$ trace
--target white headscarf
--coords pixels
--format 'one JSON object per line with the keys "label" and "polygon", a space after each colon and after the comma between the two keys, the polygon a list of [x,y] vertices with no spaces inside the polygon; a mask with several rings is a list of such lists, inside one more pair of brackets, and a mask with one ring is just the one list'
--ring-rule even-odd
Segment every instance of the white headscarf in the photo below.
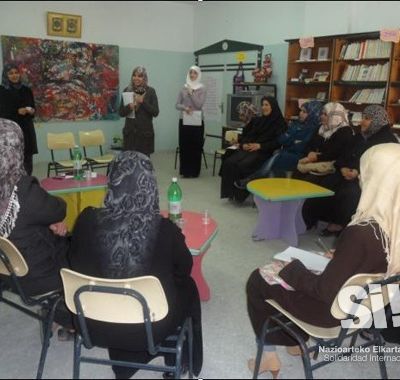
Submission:
{"label": "white headscarf", "polygon": [[343,106],[339,103],[332,102],[327,104],[323,107],[323,111],[325,111],[327,115],[328,119],[328,125],[321,125],[318,133],[327,140],[339,129],[343,127],[349,126],[348,115],[347,117],[347,112]]}
{"label": "white headscarf", "polygon": [[[202,74],[201,73],[201,69],[197,66],[191,66],[187,74],[185,88],[189,89],[196,90],[203,87],[204,86],[201,82],[201,78]],[[190,72],[191,70],[196,71],[198,75],[196,80],[194,81],[193,82],[190,78]]]}
{"label": "white headscarf", "polygon": [[387,277],[400,272],[400,145],[395,143],[386,143],[377,145],[369,149],[362,155],[360,163],[360,184],[362,192],[358,207],[349,225],[369,225],[375,221],[379,226],[379,235],[376,231],[377,236],[382,240],[383,247],[386,254],[388,264]]}

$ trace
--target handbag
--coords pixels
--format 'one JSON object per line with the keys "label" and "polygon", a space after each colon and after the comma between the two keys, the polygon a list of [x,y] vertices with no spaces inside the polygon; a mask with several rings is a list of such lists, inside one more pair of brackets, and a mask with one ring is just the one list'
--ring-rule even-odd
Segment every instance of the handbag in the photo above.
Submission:
{"label": "handbag", "polygon": [[297,168],[300,172],[304,174],[308,173],[316,175],[325,175],[334,173],[336,170],[334,166],[335,161],[327,161],[325,162],[321,162],[303,163],[299,162],[297,166]]}

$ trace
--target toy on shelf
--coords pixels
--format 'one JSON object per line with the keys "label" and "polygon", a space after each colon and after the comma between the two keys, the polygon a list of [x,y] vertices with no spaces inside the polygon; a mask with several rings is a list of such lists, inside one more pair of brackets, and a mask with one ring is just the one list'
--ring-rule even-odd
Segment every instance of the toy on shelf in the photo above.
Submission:
{"label": "toy on shelf", "polygon": [[254,82],[267,82],[268,78],[272,77],[272,54],[266,54],[261,68],[259,67],[252,71],[252,74],[254,78]]}

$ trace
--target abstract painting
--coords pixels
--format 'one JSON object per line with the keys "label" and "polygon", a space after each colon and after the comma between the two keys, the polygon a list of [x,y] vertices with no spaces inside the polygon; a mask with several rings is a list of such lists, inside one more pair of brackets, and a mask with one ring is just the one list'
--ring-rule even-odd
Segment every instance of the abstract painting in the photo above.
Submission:
{"label": "abstract painting", "polygon": [[34,94],[36,110],[36,120],[41,121],[70,120],[113,120],[119,118],[117,109],[119,86],[119,51],[118,46],[87,43],[40,39],[24,37],[2,36],[1,40],[2,44],[3,65],[9,63],[17,64],[22,74],[22,80],[30,86]]}

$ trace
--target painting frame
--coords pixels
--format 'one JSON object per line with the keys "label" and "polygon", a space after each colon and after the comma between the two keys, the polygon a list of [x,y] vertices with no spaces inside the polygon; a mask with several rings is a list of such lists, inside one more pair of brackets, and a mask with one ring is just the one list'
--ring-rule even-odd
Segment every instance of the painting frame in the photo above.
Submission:
{"label": "painting frame", "polygon": [[82,30],[82,16],[79,15],[65,14],[53,12],[47,12],[47,35],[63,37],[76,38],[81,38]]}

